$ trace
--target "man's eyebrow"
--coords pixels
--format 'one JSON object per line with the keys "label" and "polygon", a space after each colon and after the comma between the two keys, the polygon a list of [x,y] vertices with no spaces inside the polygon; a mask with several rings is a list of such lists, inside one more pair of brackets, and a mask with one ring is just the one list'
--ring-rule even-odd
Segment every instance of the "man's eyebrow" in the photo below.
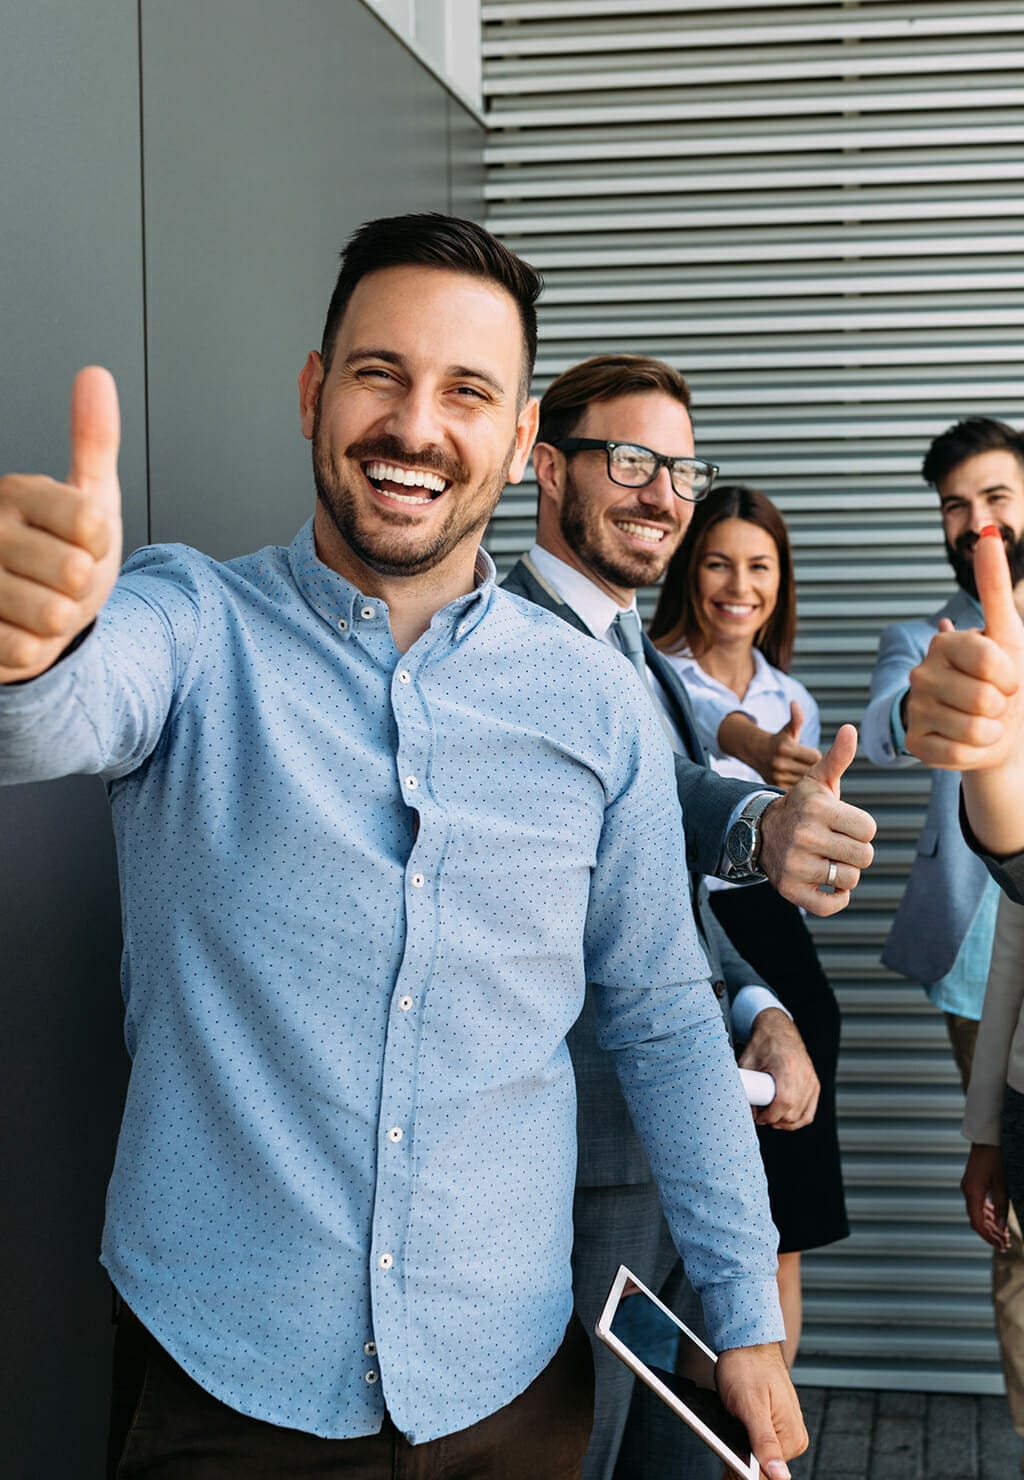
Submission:
{"label": "man's eyebrow", "polygon": [[[996,493],[1008,493],[1013,491],[1008,484],[998,482],[976,491],[973,496],[980,497],[989,496]],[[944,504],[950,501],[965,499],[973,495],[953,491],[946,494],[940,494],[940,504]]]}
{"label": "man's eyebrow", "polygon": [[404,364],[403,357],[397,353],[383,348],[364,347],[358,347],[349,352],[344,362],[347,367],[360,361],[372,359],[382,360],[386,363],[400,366]]}
{"label": "man's eyebrow", "polygon": [[485,384],[501,395],[505,395],[505,387],[490,373],[482,369],[466,366],[453,365],[448,368],[447,373],[451,378],[462,379],[472,379],[477,380]]}
{"label": "man's eyebrow", "polygon": [[[378,360],[401,368],[405,368],[406,362],[403,356],[394,351],[382,348],[366,347],[356,347],[345,358],[344,364],[349,367],[360,362],[368,360]],[[452,379],[469,379],[476,380],[486,385],[502,396],[506,393],[505,388],[491,373],[482,369],[463,365],[452,365],[445,368],[445,374]]]}

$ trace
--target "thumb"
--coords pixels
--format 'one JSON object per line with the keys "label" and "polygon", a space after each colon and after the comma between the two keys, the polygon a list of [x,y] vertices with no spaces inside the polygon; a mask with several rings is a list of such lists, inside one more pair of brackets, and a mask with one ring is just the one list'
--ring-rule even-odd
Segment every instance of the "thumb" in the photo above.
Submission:
{"label": "thumb", "polygon": [[71,454],[68,482],[82,491],[99,493],[107,510],[117,513],[119,509],[119,491],[117,464],[120,441],[120,417],[116,385],[110,372],[96,365],[79,370],[72,388],[70,414],[70,442]]}
{"label": "thumb", "polygon": [[857,730],[852,724],[843,724],[838,731],[833,744],[817,763],[806,772],[806,777],[816,780],[827,787],[838,800],[840,796],[840,786],[843,775],[855,757],[857,745]]}
{"label": "thumb", "polygon": [[973,564],[979,597],[985,619],[985,633],[1001,646],[1015,648],[1021,646],[1021,624],[1013,599],[1013,590],[1005,548],[998,528],[994,524],[983,529],[975,547]]}
{"label": "thumb", "polygon": [[785,728],[794,741],[798,741],[804,720],[803,710],[795,700],[790,703],[790,719]]}

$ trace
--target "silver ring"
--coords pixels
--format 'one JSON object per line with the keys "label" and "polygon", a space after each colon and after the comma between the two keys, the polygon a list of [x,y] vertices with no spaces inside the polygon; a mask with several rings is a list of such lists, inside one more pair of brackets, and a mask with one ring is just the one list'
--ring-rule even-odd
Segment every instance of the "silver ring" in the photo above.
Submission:
{"label": "silver ring", "polygon": [[829,862],[827,875],[825,883],[826,887],[834,888],[838,871],[838,863],[833,860]]}

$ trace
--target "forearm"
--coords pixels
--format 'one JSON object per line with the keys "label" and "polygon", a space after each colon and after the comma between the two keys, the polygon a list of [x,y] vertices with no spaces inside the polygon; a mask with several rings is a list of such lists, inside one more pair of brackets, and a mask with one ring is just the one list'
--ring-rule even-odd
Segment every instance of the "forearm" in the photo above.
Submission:
{"label": "forearm", "polygon": [[719,750],[724,754],[733,756],[751,767],[762,776],[768,776],[772,762],[771,743],[773,736],[764,730],[747,714],[738,709],[724,717],[719,726],[717,741]]}
{"label": "forearm", "polygon": [[[627,1101],[648,1153],[672,1234],[684,1260],[688,1277],[702,1298],[713,1345],[720,1349],[781,1340],[783,1332],[775,1283],[777,1236],[771,1223],[764,1177],[750,1114],[717,1006],[704,982],[655,992],[658,1007],[620,1000],[601,1030],[602,1045],[616,1049],[616,1064]],[[639,1030],[649,1035],[642,1041],[629,1040]]]}
{"label": "forearm", "polygon": [[965,813],[975,837],[982,849],[1000,860],[1024,851],[1024,756],[1016,756],[1004,766],[988,770],[967,771],[962,774],[962,787]]}

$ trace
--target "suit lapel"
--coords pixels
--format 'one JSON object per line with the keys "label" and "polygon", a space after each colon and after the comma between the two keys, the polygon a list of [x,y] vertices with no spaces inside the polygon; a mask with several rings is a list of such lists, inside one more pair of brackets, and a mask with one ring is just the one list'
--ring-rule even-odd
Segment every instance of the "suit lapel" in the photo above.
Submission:
{"label": "suit lapel", "polygon": [[645,658],[650,669],[657,677],[668,698],[671,717],[691,759],[702,765],[706,763],[704,748],[697,732],[689,697],[684,684],[676,672],[644,633]]}

